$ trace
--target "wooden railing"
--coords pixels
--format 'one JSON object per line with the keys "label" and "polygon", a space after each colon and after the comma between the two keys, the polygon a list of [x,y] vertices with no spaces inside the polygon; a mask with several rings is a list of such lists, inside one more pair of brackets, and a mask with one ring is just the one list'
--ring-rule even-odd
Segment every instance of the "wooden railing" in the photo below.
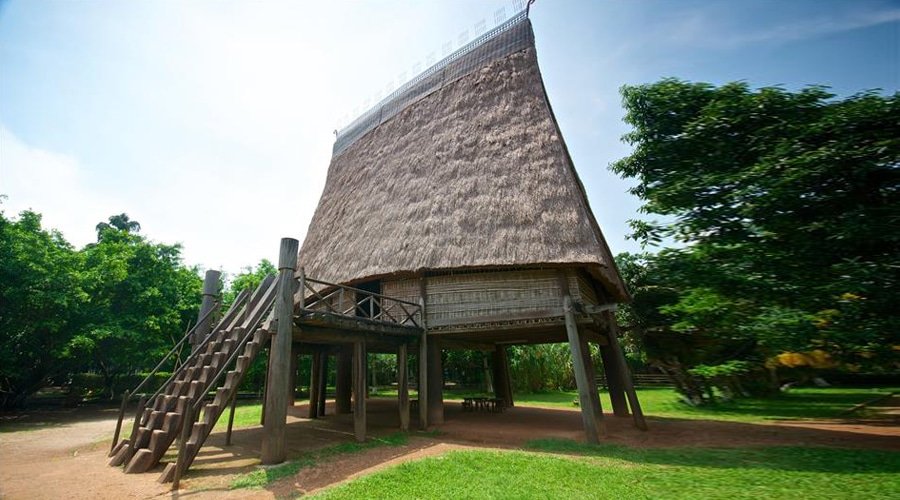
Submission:
{"label": "wooden railing", "polygon": [[359,318],[374,321],[418,328],[422,328],[421,306],[415,303],[387,296],[374,292],[306,277],[301,271],[298,281],[300,293],[303,298],[300,308],[302,312],[325,313],[337,316]]}

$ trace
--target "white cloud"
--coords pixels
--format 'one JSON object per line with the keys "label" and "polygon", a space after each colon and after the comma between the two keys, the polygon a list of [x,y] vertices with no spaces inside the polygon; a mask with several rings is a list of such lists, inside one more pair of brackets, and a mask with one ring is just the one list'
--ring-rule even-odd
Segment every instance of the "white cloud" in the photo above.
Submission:
{"label": "white cloud", "polygon": [[121,205],[114,199],[89,187],[85,182],[83,168],[74,157],[38,148],[26,144],[0,124],[0,193],[9,197],[0,206],[9,218],[24,210],[31,209],[42,214],[44,226],[60,229],[69,241],[80,246],[95,240],[94,226],[104,220]]}
{"label": "white cloud", "polygon": [[900,21],[900,9],[876,10],[861,9],[844,14],[836,13],[831,16],[815,16],[798,22],[772,26],[761,30],[744,33],[737,33],[724,39],[725,43],[731,46],[745,45],[759,43],[786,42],[790,41],[808,39],[887,23]]}
{"label": "white cloud", "polygon": [[[771,24],[758,23],[754,28],[748,29],[741,19],[735,18],[720,9],[720,5],[713,4],[711,8],[704,10],[691,10],[669,19],[658,27],[658,31],[650,36],[666,43],[681,46],[728,49],[758,44],[775,44],[808,39],[894,22],[900,21],[900,8],[873,9],[862,4],[847,3],[848,10],[831,10],[826,13],[815,13],[803,19]],[[732,22],[723,23],[724,19]]]}

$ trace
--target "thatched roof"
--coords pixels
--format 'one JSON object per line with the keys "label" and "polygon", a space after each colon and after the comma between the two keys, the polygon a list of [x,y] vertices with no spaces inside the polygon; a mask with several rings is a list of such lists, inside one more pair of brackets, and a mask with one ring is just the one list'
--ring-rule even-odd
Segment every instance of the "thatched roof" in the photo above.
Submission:
{"label": "thatched roof", "polygon": [[337,152],[330,165],[326,185],[298,257],[308,276],[344,284],[379,277],[433,270],[533,266],[582,265],[619,300],[628,297],[573,166],[548,101],[537,62],[529,20],[523,18],[521,28],[528,32],[526,48],[490,60],[414,101]]}

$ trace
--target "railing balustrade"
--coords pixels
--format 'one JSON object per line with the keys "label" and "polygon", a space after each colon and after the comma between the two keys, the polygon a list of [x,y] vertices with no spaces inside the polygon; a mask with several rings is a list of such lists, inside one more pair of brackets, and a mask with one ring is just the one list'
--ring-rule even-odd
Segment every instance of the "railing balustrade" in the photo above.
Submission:
{"label": "railing balustrade", "polygon": [[357,288],[307,277],[301,274],[300,279],[300,292],[304,298],[300,307],[300,312],[325,313],[338,316],[359,318],[411,327],[421,328],[421,308],[419,304]]}

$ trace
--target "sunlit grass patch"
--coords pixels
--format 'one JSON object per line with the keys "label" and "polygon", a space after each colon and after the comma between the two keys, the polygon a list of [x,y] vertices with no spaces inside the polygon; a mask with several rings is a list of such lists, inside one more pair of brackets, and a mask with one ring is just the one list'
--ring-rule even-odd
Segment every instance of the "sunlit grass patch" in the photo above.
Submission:
{"label": "sunlit grass patch", "polygon": [[232,479],[230,489],[261,488],[271,483],[296,474],[304,468],[313,466],[322,459],[335,456],[355,453],[374,448],[385,446],[402,446],[408,443],[408,435],[404,433],[396,433],[385,436],[371,438],[363,443],[353,442],[341,443],[312,452],[307,455],[280,465],[260,468],[252,472],[240,475]]}

